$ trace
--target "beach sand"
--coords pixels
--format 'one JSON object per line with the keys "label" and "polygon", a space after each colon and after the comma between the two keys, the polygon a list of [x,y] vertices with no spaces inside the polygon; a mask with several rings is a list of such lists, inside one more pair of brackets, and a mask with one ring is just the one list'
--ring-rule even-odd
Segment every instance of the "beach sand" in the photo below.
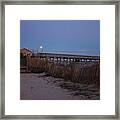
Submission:
{"label": "beach sand", "polygon": [[50,76],[46,76],[45,73],[38,74],[30,73],[21,73],[20,76],[20,99],[23,100],[99,100],[100,98],[99,89],[94,86],[96,85],[87,85],[78,83],[74,83],[69,81],[66,81],[60,78],[55,78]]}

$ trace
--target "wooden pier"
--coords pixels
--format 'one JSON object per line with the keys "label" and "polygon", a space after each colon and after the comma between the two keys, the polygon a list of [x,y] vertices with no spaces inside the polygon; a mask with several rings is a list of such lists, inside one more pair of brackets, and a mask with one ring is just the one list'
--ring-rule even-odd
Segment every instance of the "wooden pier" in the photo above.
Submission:
{"label": "wooden pier", "polygon": [[64,54],[60,54],[46,53],[36,53],[38,54],[33,54],[32,58],[33,57],[36,57],[42,59],[46,59],[54,61],[68,61],[69,62],[70,61],[79,62],[94,61],[100,61],[100,57],[98,56],[92,56],[78,55]]}

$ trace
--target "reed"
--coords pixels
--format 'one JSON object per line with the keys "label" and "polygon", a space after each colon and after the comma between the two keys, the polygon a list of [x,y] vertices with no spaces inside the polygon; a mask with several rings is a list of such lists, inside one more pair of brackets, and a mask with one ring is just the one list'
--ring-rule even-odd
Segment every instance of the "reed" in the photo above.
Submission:
{"label": "reed", "polygon": [[39,73],[45,72],[47,74],[54,77],[62,78],[66,80],[78,83],[90,84],[94,84],[99,85],[100,83],[100,67],[99,62],[97,62],[93,64],[81,65],[78,63],[73,62],[68,64],[65,64],[58,62],[51,61],[46,58],[47,59],[43,59],[32,57],[34,58],[29,58],[27,61],[28,69],[30,72]]}

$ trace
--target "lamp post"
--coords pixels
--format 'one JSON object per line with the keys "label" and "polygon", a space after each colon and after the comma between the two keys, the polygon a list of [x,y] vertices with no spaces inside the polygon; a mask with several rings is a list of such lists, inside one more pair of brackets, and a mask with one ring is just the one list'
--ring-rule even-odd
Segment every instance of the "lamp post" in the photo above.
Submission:
{"label": "lamp post", "polygon": [[40,52],[43,52],[43,46],[41,44],[40,48]]}

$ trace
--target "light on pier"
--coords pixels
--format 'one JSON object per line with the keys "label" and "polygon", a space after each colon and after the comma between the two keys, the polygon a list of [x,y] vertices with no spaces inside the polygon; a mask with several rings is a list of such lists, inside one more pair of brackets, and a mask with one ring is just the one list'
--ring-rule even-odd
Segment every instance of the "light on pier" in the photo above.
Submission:
{"label": "light on pier", "polygon": [[40,52],[43,52],[43,46],[41,44],[40,48]]}

